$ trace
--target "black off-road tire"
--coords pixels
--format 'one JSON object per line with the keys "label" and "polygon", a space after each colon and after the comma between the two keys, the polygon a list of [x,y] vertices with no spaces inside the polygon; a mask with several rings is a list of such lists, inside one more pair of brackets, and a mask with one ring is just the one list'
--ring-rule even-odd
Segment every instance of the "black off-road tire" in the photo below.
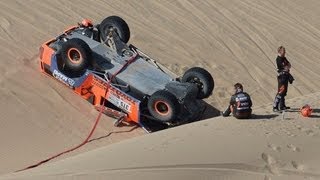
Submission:
{"label": "black off-road tire", "polygon": [[160,90],[152,94],[148,101],[148,108],[149,112],[153,117],[159,121],[164,122],[170,122],[176,119],[176,118],[180,111],[180,106],[176,97],[171,93],[167,91],[163,90]]}
{"label": "black off-road tire", "polygon": [[199,90],[197,97],[197,98],[202,99],[207,98],[211,95],[214,88],[214,82],[213,78],[209,72],[202,68],[198,67],[194,67],[192,68],[191,68],[185,72],[181,80],[183,82],[195,83],[198,86]]}
{"label": "black off-road tire", "polygon": [[110,31],[110,27],[111,29],[112,27],[116,29],[117,33],[122,41],[125,43],[126,43],[129,41],[130,37],[130,30],[128,24],[121,18],[117,16],[110,16],[106,18],[105,18],[100,24],[99,28],[101,40],[104,42],[106,39]]}
{"label": "black off-road tire", "polygon": [[59,69],[64,73],[71,77],[79,77],[83,75],[83,74],[89,66],[92,58],[92,52],[90,48],[86,42],[78,38],[74,38],[69,40],[63,44],[60,51],[61,55],[61,60],[63,65],[63,69]]}

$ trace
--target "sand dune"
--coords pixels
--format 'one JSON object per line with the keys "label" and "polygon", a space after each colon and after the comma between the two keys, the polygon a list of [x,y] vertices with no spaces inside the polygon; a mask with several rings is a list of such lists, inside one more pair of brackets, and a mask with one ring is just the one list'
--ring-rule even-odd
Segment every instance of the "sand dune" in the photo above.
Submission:
{"label": "sand dune", "polygon": [[[98,179],[104,178],[117,179],[161,179],[165,178],[170,179],[277,179],[320,179],[319,157],[318,155],[320,138],[319,108],[312,118],[303,118],[293,110],[282,115],[273,114],[262,109],[256,109],[255,120],[249,120],[239,121],[232,118],[216,118],[175,128],[145,136],[128,140],[69,158],[27,171],[2,177],[6,179]],[[315,106],[319,106],[320,92],[309,96],[290,100],[289,104],[303,104],[306,99]]]}
{"label": "sand dune", "polygon": [[[258,1],[254,0],[235,1],[211,0],[206,1],[186,0],[151,1],[147,0],[133,1],[74,0],[70,1],[2,0],[0,4],[0,71],[2,75],[0,79],[0,129],[0,174],[9,173],[75,145],[85,138],[97,114],[88,103],[79,98],[59,83],[40,74],[37,65],[38,60],[37,55],[40,44],[57,35],[65,28],[85,18],[90,18],[95,22],[99,22],[108,15],[119,15],[128,22],[132,33],[131,42],[179,74],[191,66],[202,66],[209,70],[214,76],[216,83],[214,94],[206,101],[211,105],[221,110],[225,107],[232,92],[232,85],[236,82],[241,82],[252,96],[256,110],[262,119],[270,119],[270,104],[274,97],[276,88],[275,51],[280,44],[287,47],[287,55],[293,66],[292,72],[296,80],[289,90],[290,105],[297,108],[308,102],[315,106],[319,106],[319,98],[318,94],[320,85],[319,63],[320,51],[320,13],[318,9],[320,2],[315,0],[277,0]],[[260,168],[265,166],[273,171],[273,158],[280,155],[271,149],[280,150],[281,157],[287,162],[286,166],[276,169],[287,178],[301,178],[300,169],[308,169],[301,174],[315,179],[319,178],[316,167],[320,163],[314,156],[319,149],[316,138],[318,131],[303,128],[308,125],[318,127],[317,121],[302,121],[297,113],[288,114],[289,121],[283,121],[271,116],[271,121],[243,122],[236,121],[231,118],[224,122],[220,119],[209,120],[199,123],[135,139],[66,160],[34,173],[39,176],[43,171],[46,178],[59,179],[57,175],[65,169],[71,178],[82,174],[82,166],[69,166],[87,159],[93,165],[98,158],[89,159],[93,156],[104,154],[106,162],[112,161],[112,165],[101,163],[102,172],[95,166],[80,178],[98,178],[106,174],[121,179],[132,176],[135,171],[118,171],[119,168],[154,167],[155,171],[144,170],[140,176],[157,174],[159,178],[172,177],[192,177],[193,172],[198,172],[205,177],[213,176],[229,178],[242,177],[246,179],[264,178],[265,169]],[[143,130],[130,127],[112,128],[112,119],[104,117],[95,135],[95,139],[114,131],[132,131],[128,133],[119,133],[92,142],[83,148],[59,159],[59,160],[119,141],[144,134]],[[183,147],[193,147],[194,151],[202,149],[207,153],[184,153],[180,159],[156,158],[159,150],[147,150],[146,157],[140,158],[139,150],[144,147],[163,146],[156,141],[167,135],[171,142],[177,136],[179,142],[185,145],[178,148],[172,144],[168,146],[173,154],[179,154]],[[291,127],[295,133],[288,130],[289,138],[293,143],[282,143],[288,139],[280,139],[285,131],[278,132],[280,127],[285,129]],[[291,149],[301,149],[300,159],[293,159],[298,156],[294,152],[284,153],[281,149]],[[162,173],[166,166],[177,165],[169,174]],[[131,146],[137,142],[143,142],[143,147]],[[304,161],[313,167],[309,169],[303,164],[299,164]],[[272,135],[261,134],[261,128]],[[129,149],[136,154],[122,153]],[[122,161],[117,162],[119,155],[123,155]],[[203,144],[197,144],[200,139],[204,139]],[[273,180],[281,177],[272,175]],[[201,164],[215,164],[209,167]],[[301,128],[294,129],[297,123]],[[196,167],[187,164],[200,164]],[[299,133],[305,134],[299,139]],[[229,147],[231,151],[223,151]],[[132,162],[125,166],[126,161]],[[164,138],[163,144],[168,144]]]}

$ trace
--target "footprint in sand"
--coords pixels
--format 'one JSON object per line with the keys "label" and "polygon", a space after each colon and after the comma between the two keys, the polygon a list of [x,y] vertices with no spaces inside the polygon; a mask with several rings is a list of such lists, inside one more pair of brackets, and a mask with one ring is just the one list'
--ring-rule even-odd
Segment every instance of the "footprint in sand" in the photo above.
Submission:
{"label": "footprint in sand", "polygon": [[303,127],[300,125],[295,125],[295,127],[299,130],[303,130]]}
{"label": "footprint in sand", "polygon": [[208,123],[204,123],[203,126],[205,126],[205,127],[210,125]]}
{"label": "footprint in sand", "polygon": [[220,87],[216,88],[215,92],[218,94],[218,97],[223,98],[225,98],[227,96],[226,91],[227,93],[227,88],[223,88]]}
{"label": "footprint in sand", "polygon": [[300,171],[303,171],[304,169],[304,165],[301,164],[295,161],[292,161],[291,163],[294,168]]}
{"label": "footprint in sand", "polygon": [[316,129],[320,129],[320,125],[314,125],[315,130]]}
{"label": "footprint in sand", "polygon": [[265,175],[264,180],[271,180],[271,178],[269,176]]}
{"label": "footprint in sand", "polygon": [[299,130],[305,133],[310,136],[314,136],[315,134],[313,130],[312,129],[308,129],[303,127],[299,125],[297,126],[296,126],[298,130]]}
{"label": "footprint in sand", "polygon": [[279,146],[277,146],[273,144],[268,144],[268,147],[273,150],[279,152],[281,152],[281,147]]}
{"label": "footprint in sand", "polygon": [[296,137],[296,135],[291,133],[292,132],[287,131],[286,134],[290,137]]}
{"label": "footprint in sand", "polygon": [[292,144],[288,144],[287,147],[293,151],[295,152],[299,152],[302,150],[300,148],[295,146]]}
{"label": "footprint in sand", "polygon": [[271,155],[264,153],[263,154],[262,152],[261,157],[266,163],[266,166],[265,167],[269,172],[273,174],[277,174],[277,175],[279,174],[279,170],[277,166],[277,162]]}
{"label": "footprint in sand", "polygon": [[266,153],[262,153],[261,156],[264,161],[268,164],[276,164],[277,162],[272,156]]}
{"label": "footprint in sand", "polygon": [[312,136],[314,135],[314,131],[310,129],[307,129],[304,131],[307,135]]}
{"label": "footprint in sand", "polygon": [[226,96],[225,93],[226,92],[221,91],[223,92],[218,92],[218,95],[220,98],[224,98]]}
{"label": "footprint in sand", "polygon": [[273,133],[268,131],[266,132],[265,133],[266,136],[270,136],[274,134]]}

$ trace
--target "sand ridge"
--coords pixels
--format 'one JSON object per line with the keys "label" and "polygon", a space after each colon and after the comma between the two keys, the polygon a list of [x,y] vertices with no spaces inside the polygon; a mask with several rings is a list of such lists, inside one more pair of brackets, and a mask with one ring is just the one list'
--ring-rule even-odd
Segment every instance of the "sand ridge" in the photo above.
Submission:
{"label": "sand ridge", "polygon": [[[114,179],[140,178],[144,179],[151,178],[160,179],[164,178],[173,179],[215,178],[244,179],[303,179],[320,179],[319,159],[317,155],[320,132],[319,125],[320,111],[317,109],[311,118],[302,118],[300,114],[294,110],[287,112],[284,117],[280,114],[267,113],[262,109],[256,109],[255,120],[244,120],[240,121],[233,118],[216,118],[167,130],[138,138],[134,138],[88,152],[56,162],[28,171],[1,177],[5,179],[71,179],[76,177],[80,179],[108,177]],[[288,104],[301,104],[307,99],[315,106],[319,106],[320,93],[301,99],[290,100]],[[272,118],[258,118],[263,115],[268,115]]]}

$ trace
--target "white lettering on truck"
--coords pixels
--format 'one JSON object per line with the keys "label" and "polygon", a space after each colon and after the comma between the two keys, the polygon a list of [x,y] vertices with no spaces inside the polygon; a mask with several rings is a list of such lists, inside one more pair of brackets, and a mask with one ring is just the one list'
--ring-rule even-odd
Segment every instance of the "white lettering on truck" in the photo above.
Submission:
{"label": "white lettering on truck", "polygon": [[73,87],[75,83],[76,82],[72,79],[68,77],[56,70],[54,70],[53,73],[53,77],[54,77],[65,84],[70,87]]}

